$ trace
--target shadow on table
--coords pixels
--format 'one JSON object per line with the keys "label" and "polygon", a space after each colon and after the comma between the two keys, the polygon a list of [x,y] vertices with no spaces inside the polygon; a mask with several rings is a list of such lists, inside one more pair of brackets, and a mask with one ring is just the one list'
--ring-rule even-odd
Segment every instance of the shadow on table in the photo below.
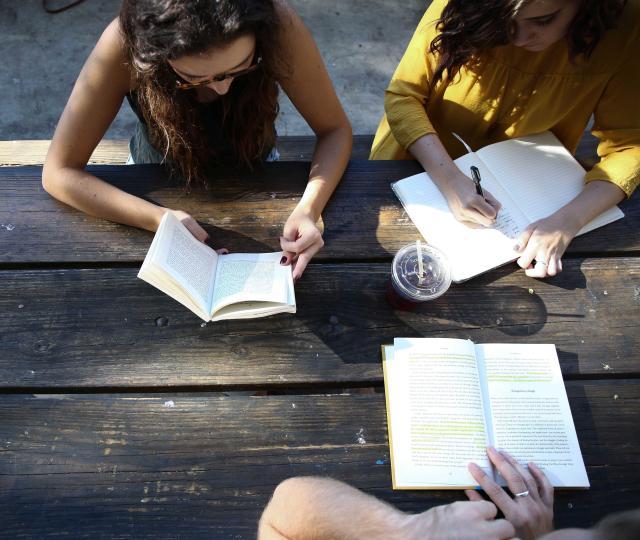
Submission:
{"label": "shadow on table", "polygon": [[[326,348],[323,355],[325,363],[332,354],[343,364],[380,364],[380,345],[393,342],[393,337],[447,337],[497,341],[500,335],[523,341],[541,331],[549,317],[580,317],[574,313],[549,313],[543,299],[537,294],[538,280],[513,280],[514,266],[501,267],[465,283],[455,285],[442,297],[411,312],[394,311],[386,301],[385,294],[392,255],[379,239],[378,233],[385,228],[389,212],[382,219],[383,209],[400,205],[388,184],[415,170],[416,164],[381,163],[374,171],[358,162],[352,164],[324,213],[325,239],[328,248],[334,243],[346,246],[346,256],[341,256],[337,264],[314,261],[296,287],[299,311],[294,319],[286,315],[253,322],[241,321],[219,327],[218,331],[241,335],[247,330],[262,334],[267,327],[289,340],[287,346],[309,357],[309,369],[327,370],[327,366],[313,361],[317,355],[304,350],[318,337]],[[271,181],[261,183],[257,175],[223,183],[207,195],[197,194],[191,204],[232,201],[242,199],[243,203],[275,196],[279,199],[291,199],[300,187],[297,180],[305,168],[305,164],[291,163],[278,168],[283,174]],[[226,247],[258,252],[273,251],[273,246],[229,228],[202,224],[219,248],[223,238]],[[545,282],[544,287],[552,286],[568,290],[586,288],[586,279],[577,261],[567,263],[564,273]],[[367,241],[365,257],[358,250],[365,249],[356,241],[359,236]],[[364,198],[359,191],[371,183],[370,193]],[[412,224],[403,217],[400,228],[413,228]],[[366,257],[370,253],[376,254],[368,263]],[[251,224],[250,230],[260,226],[260,222]],[[354,254],[352,260],[348,254],[351,249]],[[183,194],[174,194],[182,201]],[[400,224],[390,223],[397,229]]]}
{"label": "shadow on table", "polygon": [[[389,251],[386,259],[360,263],[357,275],[340,275],[340,267],[336,265],[334,281],[344,286],[341,290],[331,289],[321,296],[323,308],[307,309],[310,305],[318,302],[319,294],[317,288],[307,289],[304,278],[298,285],[300,310],[297,316],[346,364],[378,363],[380,359],[380,345],[393,342],[394,337],[448,337],[496,342],[501,340],[500,335],[508,337],[511,342],[530,342],[529,338],[543,330],[550,316],[555,320],[584,318],[583,314],[577,313],[572,302],[565,304],[560,301],[544,300],[553,296],[548,290],[554,288],[572,291],[587,288],[587,279],[580,267],[584,258],[568,258],[565,262],[565,271],[557,276],[542,281],[525,277],[523,272],[513,264],[499,268],[461,284],[454,284],[444,296],[432,302],[425,303],[413,312],[394,310],[386,303],[385,294],[392,255]],[[329,212],[325,222],[327,243],[344,241],[349,236],[347,228],[357,226],[363,236],[377,238],[376,233],[384,225],[381,221],[382,209],[391,205],[400,206],[390,189],[385,188],[388,194],[367,198],[367,210],[347,217],[340,212]],[[559,350],[559,357],[570,372],[577,372],[578,354]],[[386,178],[386,185],[398,178]],[[379,250],[386,250],[379,241]],[[349,187],[344,183],[338,190]],[[367,275],[367,264],[372,268]]]}

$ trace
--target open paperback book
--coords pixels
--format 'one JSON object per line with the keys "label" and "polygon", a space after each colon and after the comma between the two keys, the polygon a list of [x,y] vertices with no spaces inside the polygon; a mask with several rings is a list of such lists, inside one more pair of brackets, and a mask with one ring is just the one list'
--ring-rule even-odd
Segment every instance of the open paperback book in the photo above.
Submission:
{"label": "open paperback book", "polygon": [[[428,242],[445,253],[450,263],[453,282],[460,282],[519,258],[519,254],[513,249],[516,239],[530,223],[551,215],[576,197],[583,189],[585,171],[553,134],[548,132],[495,143],[474,152],[467,146],[469,153],[453,161],[465,175],[469,176],[472,164],[480,170],[483,189],[487,189],[502,205],[495,224],[489,228],[472,229],[456,220],[439,189],[424,172],[393,183],[392,188],[420,233]],[[625,216],[620,209],[616,207],[606,211],[586,225],[577,235],[581,235]]]}
{"label": "open paperback book", "polygon": [[393,345],[383,346],[383,364],[393,485],[393,489],[451,489],[476,488],[477,484],[467,469],[468,463],[474,462],[499,483],[505,485],[504,479],[494,470],[486,455],[486,446],[507,450],[520,463],[534,462],[541,468],[555,487],[588,488],[589,484],[578,441],[554,345],[536,344],[490,344],[476,345],[468,340],[432,338],[396,338]]}
{"label": "open paperback book", "polygon": [[138,277],[156,287],[188,308],[205,321],[262,317],[283,312],[296,313],[296,305],[291,266],[280,266],[282,252],[257,254],[237,253],[220,256],[211,248],[196,239],[173,213],[166,212],[162,220],[139,272]]}

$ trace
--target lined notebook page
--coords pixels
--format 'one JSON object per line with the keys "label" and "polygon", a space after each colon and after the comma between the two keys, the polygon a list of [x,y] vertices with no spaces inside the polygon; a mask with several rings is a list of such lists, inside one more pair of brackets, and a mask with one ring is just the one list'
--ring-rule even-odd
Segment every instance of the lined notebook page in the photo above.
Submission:
{"label": "lined notebook page", "polygon": [[[477,153],[508,192],[530,222],[545,218],[567,204],[583,190],[585,170],[550,131],[542,133],[501,142],[482,148]],[[618,208],[614,207],[599,216],[583,228],[579,235],[625,216]]]}
{"label": "lined notebook page", "polygon": [[451,212],[444,197],[426,173],[421,173],[392,184],[393,189],[418,230],[428,243],[438,248],[446,255],[451,267],[453,282],[459,282],[516,259],[517,255],[513,250],[514,240],[529,221],[509,202],[509,197],[492,176],[490,172],[477,156],[469,154],[457,159],[455,163],[463,171],[469,171],[469,165],[474,163],[480,170],[484,187],[504,203],[496,224],[493,228],[473,229],[457,221]]}

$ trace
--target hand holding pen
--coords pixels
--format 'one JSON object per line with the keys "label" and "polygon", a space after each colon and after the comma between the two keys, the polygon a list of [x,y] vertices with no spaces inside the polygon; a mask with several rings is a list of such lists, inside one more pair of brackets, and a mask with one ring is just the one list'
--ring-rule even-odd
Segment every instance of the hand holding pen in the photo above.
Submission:
{"label": "hand holding pen", "polygon": [[488,192],[484,192],[481,185],[481,180],[480,171],[477,167],[472,165],[470,168],[472,180],[474,181],[476,195],[482,197],[483,201],[493,209],[494,213],[492,220],[493,222],[497,218],[498,212],[502,205]]}
{"label": "hand holding pen", "polygon": [[484,198],[483,189],[482,191],[480,172],[478,168],[474,166],[471,166],[470,168],[473,180],[475,185],[476,191],[477,194]]}

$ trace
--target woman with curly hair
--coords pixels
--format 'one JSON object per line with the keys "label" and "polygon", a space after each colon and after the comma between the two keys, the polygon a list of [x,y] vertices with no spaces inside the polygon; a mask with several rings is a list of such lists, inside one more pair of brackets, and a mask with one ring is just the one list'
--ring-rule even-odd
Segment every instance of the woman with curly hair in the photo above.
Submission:
{"label": "woman with curly hair", "polygon": [[458,133],[475,149],[503,140],[550,130],[573,153],[592,115],[594,119],[592,133],[599,138],[599,163],[586,174],[583,191],[559,211],[530,225],[517,241],[518,263],[531,277],[553,276],[562,270],[561,258],[568,244],[585,224],[632,193],[640,181],[640,0],[434,0],[422,19],[385,93],[385,112],[372,146],[371,159],[417,159],[443,194],[455,218],[476,226],[491,226],[501,205],[489,192],[479,197],[471,180],[451,161],[465,152],[452,133]]}
{"label": "woman with curly hair", "polygon": [[281,87],[318,137],[307,186],[296,208],[286,221],[280,243],[285,254],[283,264],[294,264],[294,279],[299,278],[311,258],[324,245],[316,222],[342,175],[352,149],[351,127],[333,88],[315,42],[296,12],[283,0],[124,0],[118,18],[108,26],[85,64],[59,122],[43,170],[43,187],[54,197],[89,214],[152,231],[156,230],[165,211],[174,212],[198,240],[207,241],[208,235],[193,218],[181,210],[163,208],[109,185],[84,170],[91,154],[113,120],[126,96],[140,122],[129,147],[133,163],[164,163],[187,185],[206,184],[217,166],[249,168],[262,161],[274,159],[276,134],[274,124],[278,111],[278,92]]}

